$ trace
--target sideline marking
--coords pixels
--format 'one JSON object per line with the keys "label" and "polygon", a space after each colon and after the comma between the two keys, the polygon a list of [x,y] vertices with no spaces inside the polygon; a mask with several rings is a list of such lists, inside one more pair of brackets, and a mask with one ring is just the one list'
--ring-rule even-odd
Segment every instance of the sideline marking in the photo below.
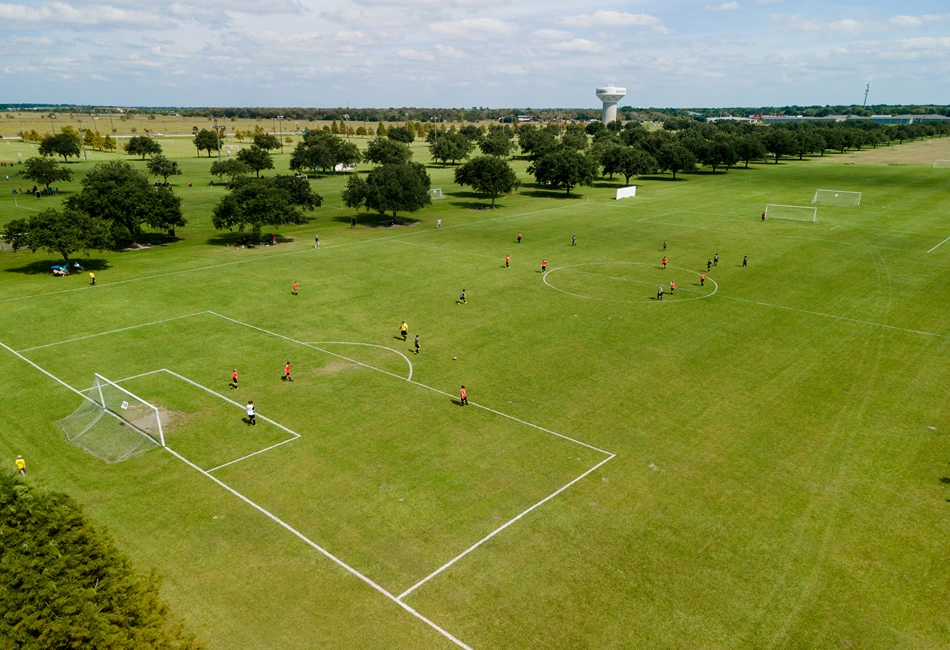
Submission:
{"label": "sideline marking", "polygon": [[950,241],[950,237],[948,237],[948,238],[942,241],[935,246],[926,252],[928,253],[932,252],[934,250],[939,247],[944,243],[948,241]]}
{"label": "sideline marking", "polygon": [[723,295],[720,298],[731,300],[775,308],[793,311],[801,313],[850,322],[911,333],[940,338],[950,339],[950,335],[941,334],[937,333],[883,324],[871,321],[830,314],[801,309],[792,307]]}
{"label": "sideline marking", "polygon": [[397,597],[400,601],[421,586],[451,566],[459,560],[508,527],[529,513],[587,476],[615,457],[612,453],[610,456],[542,500],[533,505],[504,524],[433,572],[406,590]]}
{"label": "sideline marking", "polygon": [[411,361],[406,355],[391,347],[368,343],[339,341],[322,341],[320,342],[306,342],[306,345],[356,345],[380,348],[391,351],[403,357],[409,367],[409,374],[407,378],[408,380],[412,380],[413,368]]}
{"label": "sideline marking", "polygon": [[[417,230],[415,231],[340,243],[324,245],[320,249],[304,248],[283,253],[263,254],[239,260],[189,269],[183,269],[155,275],[131,278],[111,282],[101,283],[95,286],[85,286],[0,299],[0,303],[16,301],[73,292],[120,285],[129,283],[162,278],[182,274],[203,271],[256,261],[268,260],[280,257],[310,253],[315,250],[339,248],[354,245],[373,243],[403,237],[434,232],[436,230]],[[490,222],[507,219],[512,219],[557,210],[561,210],[587,204],[579,203],[499,217],[443,227],[441,230],[474,226]]]}
{"label": "sideline marking", "polygon": [[841,226],[839,225],[841,224],[834,226],[829,230],[833,230]]}
{"label": "sideline marking", "polygon": [[[556,287],[548,282],[547,277],[556,271],[561,270],[568,270],[578,266],[609,265],[637,265],[656,266],[652,263],[634,262],[590,262],[558,267],[557,267],[544,274],[543,281],[548,287],[571,296],[588,299],[610,302],[628,303],[633,304],[647,302],[662,302],[660,301],[653,301],[649,298],[645,298],[640,300],[628,300],[593,297],[574,293]],[[708,298],[715,294],[718,290],[718,284],[712,278],[707,276],[706,280],[711,281],[714,287],[712,292],[700,296],[689,298],[672,300],[668,302],[683,302]],[[698,276],[700,273],[691,270],[669,266],[669,268],[693,274]],[[572,271],[576,273],[586,273],[584,272]],[[615,276],[602,276],[612,278]]]}
{"label": "sideline marking", "polygon": [[[297,537],[327,558],[380,593],[460,647],[466,650],[472,650],[472,648],[432,621],[424,616],[389,592],[372,580],[347,564],[259,505],[209,473],[169,447],[165,446],[165,450],[184,463],[205,476]],[[27,363],[42,373],[81,397],[85,400],[89,399],[81,392],[20,354],[0,341],[0,346]]]}
{"label": "sideline marking", "polygon": [[28,210],[36,212],[40,212],[40,210],[23,206],[19,206],[18,203],[17,199],[14,199],[15,207],[26,210]]}
{"label": "sideline marking", "polygon": [[154,325],[192,317],[207,314],[206,311],[170,318],[116,329],[57,342],[32,347],[19,350],[19,352],[26,352],[73,342],[76,342],[92,338]]}

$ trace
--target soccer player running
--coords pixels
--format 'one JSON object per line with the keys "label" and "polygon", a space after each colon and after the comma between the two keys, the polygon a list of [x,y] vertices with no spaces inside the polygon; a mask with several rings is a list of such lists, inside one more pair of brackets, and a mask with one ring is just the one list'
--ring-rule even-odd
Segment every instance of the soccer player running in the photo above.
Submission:
{"label": "soccer player running", "polygon": [[675,288],[675,281],[671,281],[670,284],[670,292],[671,296],[674,292]]}
{"label": "soccer player running", "polygon": [[235,368],[232,372],[230,386],[233,390],[238,388],[238,372]]}
{"label": "soccer player running", "polygon": [[663,250],[666,251],[667,249],[667,241],[664,241],[663,244]]}
{"label": "soccer player running", "polygon": [[295,281],[293,285],[293,295],[298,295],[299,284]]}
{"label": "soccer player running", "polygon": [[704,282],[706,278],[706,274],[702,272],[701,277],[701,286],[704,286]]}
{"label": "soccer player running", "polygon": [[506,268],[510,268],[510,256],[506,255],[505,262],[505,266]]}
{"label": "soccer player running", "polygon": [[291,376],[291,365],[288,360],[285,365],[284,372],[283,380],[292,382],[293,380]]}
{"label": "soccer player running", "polygon": [[252,401],[249,400],[246,406],[247,421],[249,426],[256,426],[256,415],[255,408]]}
{"label": "soccer player running", "polygon": [[25,476],[26,472],[26,465],[25,461],[22,456],[23,455],[18,455],[15,461],[15,465],[18,471],[21,476]]}
{"label": "soccer player running", "polygon": [[668,262],[668,258],[665,256],[663,256],[661,264],[662,264],[662,268],[664,271],[666,267]]}
{"label": "soccer player running", "polygon": [[572,236],[572,240],[571,247],[576,246],[576,235]]}
{"label": "soccer player running", "polygon": [[713,260],[713,264],[714,266],[718,266],[719,257],[717,252],[714,256]]}
{"label": "soccer player running", "polygon": [[662,301],[663,295],[663,289],[662,285],[658,285],[657,294],[657,299],[658,301]]}
{"label": "soccer player running", "polygon": [[462,384],[460,391],[460,406],[468,405],[467,394],[466,388]]}
{"label": "soccer player running", "polygon": [[747,267],[747,256],[744,256],[742,265],[743,267]]}
{"label": "soccer player running", "polygon": [[466,304],[466,293],[465,289],[462,289],[460,296],[457,302],[457,304]]}
{"label": "soccer player running", "polygon": [[522,233],[519,233],[517,237],[517,243],[520,244],[522,240]]}
{"label": "soccer player running", "polygon": [[415,354],[419,354],[421,349],[420,337],[417,333],[415,336],[414,342]]}
{"label": "soccer player running", "polygon": [[92,287],[96,285],[96,278],[94,273],[90,271],[89,275]]}
{"label": "soccer player running", "polygon": [[763,221],[764,222],[766,218],[766,212],[763,211],[761,215],[761,221]]}
{"label": "soccer player running", "polygon": [[408,326],[406,322],[407,321],[402,321],[402,323],[400,327],[400,333],[404,342],[407,340],[408,330]]}
{"label": "soccer player running", "polygon": [[546,268],[547,264],[546,259],[543,259],[541,265],[541,272],[544,273],[546,272]]}

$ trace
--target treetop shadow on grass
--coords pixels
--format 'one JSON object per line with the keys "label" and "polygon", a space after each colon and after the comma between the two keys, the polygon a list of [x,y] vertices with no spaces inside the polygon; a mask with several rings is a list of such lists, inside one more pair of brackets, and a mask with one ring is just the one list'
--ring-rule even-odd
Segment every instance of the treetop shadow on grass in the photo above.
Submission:
{"label": "treetop shadow on grass", "polygon": [[[206,240],[206,244],[214,246],[221,246],[225,245],[232,246],[237,246],[237,241],[246,237],[252,237],[251,231],[223,231],[217,233]],[[277,245],[288,243],[292,243],[297,240],[293,237],[281,235],[277,232],[273,232],[277,237]],[[269,240],[271,233],[262,233],[260,241]],[[264,243],[259,244],[254,241],[254,246],[264,246]]]}
{"label": "treetop shadow on grass", "polygon": [[[29,275],[48,275],[52,276],[52,266],[57,266],[62,265],[62,258],[45,258],[45,259],[32,262],[24,266],[4,269],[5,273],[17,273]],[[106,260],[97,258],[86,259],[80,258],[70,258],[70,267],[73,262],[79,262],[83,267],[85,271],[71,271],[71,275],[76,275],[92,271],[101,271],[113,268]]]}
{"label": "treetop shadow on grass", "polygon": [[[402,216],[399,216],[394,223],[391,215],[381,215],[377,213],[361,213],[356,216],[358,226],[367,226],[373,228],[380,228],[412,226],[421,223],[419,219]],[[339,215],[332,217],[333,221],[344,223],[351,223],[352,216]]]}
{"label": "treetop shadow on grass", "polygon": [[519,192],[522,195],[537,198],[542,198],[568,200],[584,199],[585,195],[578,193],[576,187],[569,196],[564,190],[544,189],[531,190]]}
{"label": "treetop shadow on grass", "polygon": [[465,201],[452,201],[447,203],[454,207],[462,209],[468,209],[488,211],[501,209],[505,206],[501,203],[496,201],[494,208],[492,208],[490,199],[481,199],[483,200]]}

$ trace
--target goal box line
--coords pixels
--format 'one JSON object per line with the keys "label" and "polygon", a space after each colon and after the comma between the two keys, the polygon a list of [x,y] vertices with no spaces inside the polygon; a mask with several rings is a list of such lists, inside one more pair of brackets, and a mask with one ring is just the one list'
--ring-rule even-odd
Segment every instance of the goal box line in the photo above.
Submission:
{"label": "goal box line", "polygon": [[[818,204],[858,207],[864,194],[859,191],[852,191],[832,189],[817,189],[811,202],[813,204]],[[838,201],[830,200],[822,201],[821,198],[829,198],[834,199],[841,198],[845,200]]]}
{"label": "goal box line", "polygon": [[[766,218],[773,218],[793,220],[817,222],[817,208],[809,206],[801,206],[781,204],[766,204],[766,208],[765,212]],[[793,214],[800,214],[803,212],[810,213],[810,218],[806,217],[802,217],[790,216]],[[776,215],[775,212],[784,211],[788,211],[788,215]]]}
{"label": "goal box line", "polygon": [[932,168],[950,168],[950,160],[935,160]]}

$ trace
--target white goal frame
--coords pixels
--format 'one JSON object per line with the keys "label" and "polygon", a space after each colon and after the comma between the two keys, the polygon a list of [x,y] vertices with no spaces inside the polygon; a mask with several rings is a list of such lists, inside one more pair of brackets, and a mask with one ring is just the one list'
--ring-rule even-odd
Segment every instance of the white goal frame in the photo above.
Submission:
{"label": "white goal frame", "polygon": [[[810,221],[813,223],[817,223],[817,208],[808,206],[800,206],[777,204],[767,204],[765,212],[766,214],[766,218],[772,218],[793,220],[806,221]],[[810,214],[810,218],[808,217],[799,218],[791,216],[775,216],[774,214],[770,214],[770,208],[780,208],[797,211],[803,211]]]}
{"label": "white goal frame", "polygon": [[941,168],[945,168],[950,167],[950,160],[935,160],[933,166],[934,169]]}
{"label": "white goal frame", "polygon": [[[160,414],[158,408],[127,390],[121,387],[114,382],[96,373],[94,373],[98,395],[98,405],[110,413],[120,418],[137,431],[153,440],[162,447],[166,447]],[[106,403],[102,390],[103,383],[131,398],[154,412],[157,426],[157,438],[140,428],[136,426],[113,407]]]}
{"label": "white goal frame", "polygon": [[434,188],[429,190],[429,195],[431,199],[441,199],[445,198],[441,188]]}
{"label": "white goal frame", "polygon": [[[860,206],[862,196],[862,192],[837,190],[817,189],[811,202],[813,204],[840,205],[854,207]],[[852,197],[857,199],[849,203],[845,202],[822,201],[821,198],[829,193],[833,194],[834,198],[844,195],[847,195],[844,198]]]}

